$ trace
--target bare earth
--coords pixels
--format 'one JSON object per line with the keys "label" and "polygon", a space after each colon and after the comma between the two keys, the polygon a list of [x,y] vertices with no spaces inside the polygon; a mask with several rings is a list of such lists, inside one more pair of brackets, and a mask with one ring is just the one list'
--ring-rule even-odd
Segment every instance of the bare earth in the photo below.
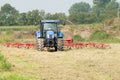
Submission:
{"label": "bare earth", "polygon": [[18,73],[24,76],[29,80],[120,80],[120,44],[111,44],[112,49],[99,49],[91,48],[77,49],[66,51],[59,52],[61,51],[55,52],[46,52],[48,51],[40,52],[39,51],[32,49],[27,49],[21,48],[23,49],[13,48],[9,48],[2,46],[0,46],[0,49],[2,53],[6,56],[7,60],[11,62],[13,66],[11,72],[6,72],[2,74],[5,74]]}

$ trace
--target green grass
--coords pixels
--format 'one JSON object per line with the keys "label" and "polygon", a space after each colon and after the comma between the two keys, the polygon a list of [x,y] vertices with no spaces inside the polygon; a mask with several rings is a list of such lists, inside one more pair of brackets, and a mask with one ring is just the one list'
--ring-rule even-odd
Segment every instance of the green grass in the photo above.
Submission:
{"label": "green grass", "polygon": [[87,27],[88,27],[96,29],[102,27],[104,25],[101,23],[96,23],[92,24],[84,24],[72,25],[67,25],[70,26],[75,29],[79,28],[82,27],[80,28],[84,27],[86,28]]}
{"label": "green grass", "polygon": [[[0,26],[0,43],[5,43],[5,42],[15,42],[17,37],[19,37],[19,35],[20,35],[20,38],[24,39],[23,38],[29,38],[29,36],[28,35],[21,35],[23,31],[24,32],[24,31],[28,31],[29,33],[30,31],[36,31],[39,30],[39,26]],[[15,35],[16,32],[21,33],[21,34],[18,34],[18,36]]]}
{"label": "green grass", "polygon": [[36,30],[38,26],[0,26],[0,31],[23,31]]}
{"label": "green grass", "polygon": [[10,62],[6,61],[5,57],[1,54],[1,51],[0,53],[0,71],[9,71],[11,68],[11,63]]}
{"label": "green grass", "polygon": [[22,76],[17,74],[18,73],[13,73],[15,74],[12,74],[8,76],[6,76],[0,79],[1,80],[28,80],[26,79]]}
{"label": "green grass", "polygon": [[9,33],[12,31],[9,31],[3,34],[2,32],[0,35],[0,43],[10,42],[14,42],[15,41],[14,37],[12,33]]}

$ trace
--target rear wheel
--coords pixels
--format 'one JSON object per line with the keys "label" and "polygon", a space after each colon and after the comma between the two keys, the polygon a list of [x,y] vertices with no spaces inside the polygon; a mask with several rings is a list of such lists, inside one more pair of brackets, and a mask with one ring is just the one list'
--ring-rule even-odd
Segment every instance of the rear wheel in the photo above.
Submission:
{"label": "rear wheel", "polygon": [[42,51],[44,50],[44,39],[42,38],[37,38],[37,50]]}
{"label": "rear wheel", "polygon": [[63,42],[63,38],[58,38],[58,41],[57,46],[58,50],[63,51],[63,45],[64,47]]}

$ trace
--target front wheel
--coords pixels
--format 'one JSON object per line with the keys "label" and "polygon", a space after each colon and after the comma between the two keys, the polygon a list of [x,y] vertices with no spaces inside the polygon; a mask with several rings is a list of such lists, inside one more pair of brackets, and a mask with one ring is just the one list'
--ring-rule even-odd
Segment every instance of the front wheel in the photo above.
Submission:
{"label": "front wheel", "polygon": [[57,46],[58,50],[63,51],[63,45],[64,47],[63,42],[63,38],[58,38],[58,41]]}

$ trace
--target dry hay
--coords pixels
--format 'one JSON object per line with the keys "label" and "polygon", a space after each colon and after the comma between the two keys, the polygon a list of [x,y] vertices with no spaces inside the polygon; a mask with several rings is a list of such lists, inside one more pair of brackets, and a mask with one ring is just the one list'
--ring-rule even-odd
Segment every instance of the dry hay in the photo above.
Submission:
{"label": "dry hay", "polygon": [[22,75],[26,75],[24,76],[30,79],[28,80],[119,80],[120,78],[120,56],[120,44],[111,44],[112,48],[110,49],[93,49],[95,48],[76,49],[65,51],[59,52],[61,51],[55,52],[38,52],[40,51],[29,49],[31,50],[26,49],[8,48],[1,46],[0,45],[0,49],[2,52],[10,62],[14,65],[13,70],[11,73],[14,72],[20,73]]}

